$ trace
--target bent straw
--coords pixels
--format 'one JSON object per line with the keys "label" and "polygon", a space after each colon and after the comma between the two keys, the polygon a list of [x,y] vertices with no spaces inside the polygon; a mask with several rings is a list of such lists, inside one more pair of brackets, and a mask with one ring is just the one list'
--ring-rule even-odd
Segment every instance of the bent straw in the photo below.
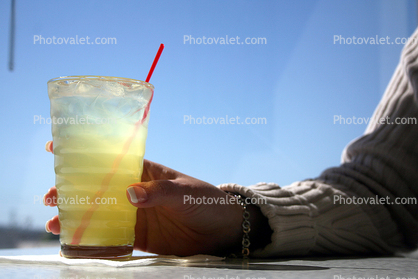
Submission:
{"label": "bent straw", "polygon": [[147,77],[145,81],[148,82],[149,82],[150,79],[152,75],[157,63],[158,63],[158,61],[164,48],[164,44],[160,44],[160,46],[157,53],[152,65],[149,72]]}
{"label": "bent straw", "polygon": [[[147,76],[146,81],[148,83],[158,62],[162,52],[164,48],[164,44],[160,44],[160,46],[155,57],[152,65]],[[152,94],[148,103],[144,111],[143,117],[140,124],[142,124],[145,120],[148,115],[151,103],[153,98],[153,94]]]}
{"label": "bent straw", "polygon": [[[95,193],[94,201],[98,198],[102,198],[103,195],[107,190],[109,186],[110,182],[117,170],[121,161],[128,151],[131,143],[137,132],[140,126],[145,120],[149,112],[150,105],[153,97],[153,93],[144,111],[143,118],[136,123],[132,134],[125,143],[120,154],[116,157],[112,165],[111,171],[107,174],[105,176],[102,181],[100,190]],[[71,245],[79,245],[80,242],[85,230],[89,226],[91,218],[93,214],[98,208],[100,204],[93,203],[91,207],[86,211],[81,220],[81,223],[74,233],[72,240]],[[158,61],[164,48],[164,44],[161,44],[146,79],[146,82],[149,82]]]}

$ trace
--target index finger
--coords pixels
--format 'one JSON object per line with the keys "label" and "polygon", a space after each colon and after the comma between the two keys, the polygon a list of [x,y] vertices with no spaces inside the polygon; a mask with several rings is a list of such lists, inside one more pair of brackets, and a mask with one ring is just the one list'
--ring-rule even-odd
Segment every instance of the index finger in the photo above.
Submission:
{"label": "index finger", "polygon": [[143,171],[141,180],[142,182],[146,182],[154,180],[172,180],[182,175],[181,173],[167,167],[163,165],[144,159],[143,167]]}
{"label": "index finger", "polygon": [[45,146],[46,151],[49,152],[53,153],[53,141],[48,141]]}

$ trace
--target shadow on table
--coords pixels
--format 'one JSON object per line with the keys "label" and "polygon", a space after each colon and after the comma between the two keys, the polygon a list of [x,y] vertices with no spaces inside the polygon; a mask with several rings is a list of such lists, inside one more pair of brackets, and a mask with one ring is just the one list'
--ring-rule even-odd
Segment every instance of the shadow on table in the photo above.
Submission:
{"label": "shadow on table", "polygon": [[[368,256],[349,256],[331,257],[327,256],[319,257],[307,257],[285,258],[259,259],[250,259],[246,260],[240,259],[227,259],[220,261],[196,262],[189,262],[176,264],[176,266],[207,268],[219,268],[249,270],[270,270],[293,271],[305,271],[328,270],[332,268],[341,268],[341,266],[335,264],[340,262],[345,263],[348,261],[358,263],[367,260],[378,260],[384,257],[380,256],[376,256],[372,257]],[[394,256],[390,258],[406,258],[402,256]],[[362,267],[362,269],[376,269],[372,267]],[[380,265],[377,269],[381,270],[384,269]],[[290,260],[293,264],[288,264]],[[322,261],[325,265],[320,265]],[[357,267],[350,267],[355,269]]]}
{"label": "shadow on table", "polygon": [[306,271],[323,270],[330,269],[327,267],[323,267],[304,265],[299,265],[277,264],[277,259],[259,261],[259,260],[228,259],[221,261],[211,261],[203,263],[201,262],[195,262],[174,264],[177,266],[186,267],[209,268],[223,268],[228,269],[251,270],[270,270],[293,271]]}

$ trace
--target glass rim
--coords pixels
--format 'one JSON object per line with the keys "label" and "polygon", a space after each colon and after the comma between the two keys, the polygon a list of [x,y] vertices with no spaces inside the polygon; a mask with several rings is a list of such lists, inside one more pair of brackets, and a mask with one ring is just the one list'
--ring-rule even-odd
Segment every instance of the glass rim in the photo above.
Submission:
{"label": "glass rim", "polygon": [[55,78],[50,79],[47,83],[50,83],[58,81],[63,81],[68,80],[68,81],[72,80],[76,81],[85,80],[98,80],[120,82],[131,82],[137,84],[142,84],[154,90],[154,86],[150,83],[145,81],[129,78],[117,77],[110,76],[92,75],[71,75],[69,76],[62,76]]}

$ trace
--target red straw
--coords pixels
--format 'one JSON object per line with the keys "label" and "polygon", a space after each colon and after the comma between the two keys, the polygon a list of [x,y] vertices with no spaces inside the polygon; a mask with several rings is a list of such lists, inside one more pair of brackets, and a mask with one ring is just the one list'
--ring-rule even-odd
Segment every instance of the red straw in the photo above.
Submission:
{"label": "red straw", "polygon": [[146,77],[146,82],[149,82],[150,79],[156,66],[156,64],[157,64],[161,54],[164,48],[164,44],[161,44],[159,48],[155,58],[148,74],[147,79]]}

